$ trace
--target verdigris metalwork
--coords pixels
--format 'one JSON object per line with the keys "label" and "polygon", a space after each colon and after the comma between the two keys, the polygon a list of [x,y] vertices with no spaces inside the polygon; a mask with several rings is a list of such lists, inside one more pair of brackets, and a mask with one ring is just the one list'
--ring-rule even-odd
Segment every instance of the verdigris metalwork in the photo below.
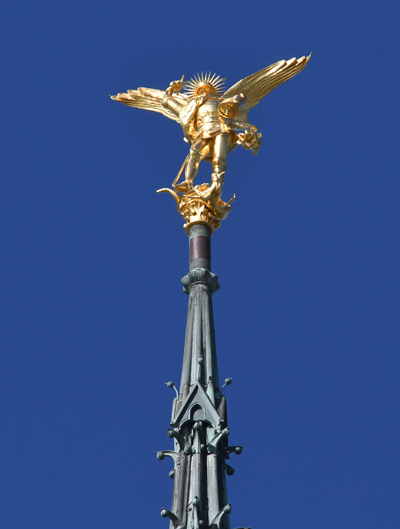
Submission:
{"label": "verdigris metalwork", "polygon": [[210,272],[206,269],[202,268],[196,268],[192,270],[183,278],[181,280],[183,287],[184,292],[188,294],[190,289],[194,284],[203,283],[207,284],[210,288],[212,293],[216,292],[220,287],[218,283],[218,276]]}
{"label": "verdigris metalwork", "polygon": [[[242,446],[228,446],[229,432],[227,418],[226,397],[221,393],[218,372],[212,300],[212,294],[219,289],[217,276],[211,272],[210,230],[202,225],[195,225],[189,231],[190,257],[190,271],[182,280],[184,290],[189,296],[188,314],[181,381],[179,392],[173,402],[172,415],[168,436],[174,439],[174,449],[157,452],[158,459],[171,458],[175,465],[169,475],[175,480],[171,510],[162,509],[161,515],[170,519],[170,529],[185,528],[190,529],[211,528],[230,529],[229,515],[231,507],[228,501],[226,482],[226,474],[233,475],[234,470],[226,461],[231,453],[241,454]],[[167,382],[168,387],[174,387],[173,382]],[[226,379],[224,385],[230,384],[231,379]],[[208,268],[198,267],[199,262]]]}
{"label": "verdigris metalwork", "polygon": [[[211,73],[198,75],[189,81],[184,81],[184,76],[179,80],[173,81],[165,91],[143,87],[110,97],[126,105],[158,112],[180,124],[184,134],[184,140],[191,145],[189,152],[171,188],[162,188],[157,192],[168,192],[174,196],[178,211],[186,221],[184,227],[188,231],[193,224],[204,224],[210,227],[211,231],[218,228],[231,210],[231,204],[235,197],[225,203],[221,198],[229,153],[239,145],[257,155],[261,142],[261,133],[248,121],[248,112],[275,88],[301,71],[310,59],[310,57],[293,58],[288,61],[282,60],[243,79],[224,92],[223,83],[226,79]],[[193,182],[202,160],[212,162],[211,182],[194,186]],[[185,178],[183,182],[178,182],[184,170]]]}

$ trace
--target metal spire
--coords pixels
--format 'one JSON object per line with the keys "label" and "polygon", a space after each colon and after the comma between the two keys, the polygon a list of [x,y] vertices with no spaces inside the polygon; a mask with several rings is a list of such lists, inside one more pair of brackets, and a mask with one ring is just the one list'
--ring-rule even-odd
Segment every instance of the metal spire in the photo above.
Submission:
{"label": "metal spire", "polygon": [[[180,390],[173,402],[171,427],[168,431],[168,436],[174,439],[174,449],[157,452],[158,459],[171,458],[174,463],[174,468],[169,474],[174,480],[173,496],[171,510],[162,509],[161,515],[170,519],[170,529],[186,528],[191,529],[230,529],[229,514],[232,506],[228,503],[226,480],[226,474],[232,475],[235,470],[226,463],[230,453],[241,454],[242,446],[229,446],[228,441],[229,431],[227,423],[226,397],[222,395],[219,382],[215,338],[212,301],[212,294],[219,289],[218,277],[211,272],[211,231],[206,225],[197,224],[188,229],[190,256],[190,271],[182,280],[184,292],[189,295],[187,324]],[[232,379],[226,379],[224,385],[229,385]],[[167,382],[168,387],[175,387],[172,382]]]}
{"label": "metal spire", "polygon": [[[162,508],[161,514],[171,520],[169,529],[230,529],[229,515],[231,508],[227,498],[226,475],[235,472],[225,463],[231,452],[241,454],[242,446],[228,447],[226,399],[222,392],[223,387],[230,384],[231,379],[226,379],[224,386],[220,388],[217,363],[212,303],[212,294],[219,289],[217,276],[211,272],[211,259],[210,240],[212,233],[230,213],[234,196],[226,203],[222,198],[228,154],[239,145],[257,155],[261,144],[261,132],[247,120],[249,111],[274,89],[300,72],[309,61],[311,56],[282,60],[243,79],[221,94],[223,79],[206,72],[185,83],[183,75],[180,80],[172,81],[165,91],[142,87],[110,97],[126,105],[158,112],[181,124],[185,139],[192,146],[171,188],[162,188],[157,192],[168,192],[175,198],[178,212],[185,220],[184,227],[189,237],[190,257],[190,271],[182,280],[184,290],[189,296],[187,327],[180,390],[171,382],[166,383],[178,393],[173,403],[171,427],[167,434],[174,439],[174,450],[158,451],[157,456],[160,460],[167,456],[174,460],[174,468],[169,475],[175,479],[171,511]],[[193,185],[202,159],[212,163],[211,183]],[[185,181],[178,182],[185,169]],[[159,137],[158,131],[154,130],[154,138]],[[180,93],[185,86],[187,93]]]}

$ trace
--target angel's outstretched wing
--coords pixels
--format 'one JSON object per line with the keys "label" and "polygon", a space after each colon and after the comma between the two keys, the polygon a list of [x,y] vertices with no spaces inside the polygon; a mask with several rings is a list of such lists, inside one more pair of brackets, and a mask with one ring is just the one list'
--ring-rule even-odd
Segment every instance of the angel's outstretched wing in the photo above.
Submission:
{"label": "angel's outstretched wing", "polygon": [[298,59],[293,58],[288,61],[282,60],[258,72],[243,79],[231,87],[223,94],[222,98],[229,98],[242,93],[248,98],[240,109],[239,113],[235,121],[238,128],[248,128],[250,125],[247,118],[249,110],[258,104],[262,98],[267,95],[278,86],[288,80],[299,72],[305,67],[311,56],[311,54],[307,57],[304,56]]}
{"label": "angel's outstretched wing", "polygon": [[[168,118],[179,122],[179,117],[174,114],[171,110],[162,106],[162,102],[165,92],[160,90],[139,87],[138,90],[130,90],[126,93],[120,93],[115,96],[109,96],[114,100],[121,102],[128,106],[149,110],[161,113]],[[184,97],[180,95],[178,96],[174,96],[182,105],[186,105],[187,103]]]}

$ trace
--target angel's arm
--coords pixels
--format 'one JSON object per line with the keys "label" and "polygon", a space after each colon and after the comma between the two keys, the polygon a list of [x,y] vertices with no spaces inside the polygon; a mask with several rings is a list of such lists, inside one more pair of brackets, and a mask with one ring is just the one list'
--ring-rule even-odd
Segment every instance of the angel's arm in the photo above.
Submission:
{"label": "angel's arm", "polygon": [[171,111],[175,116],[179,117],[181,110],[185,107],[179,101],[171,96],[169,96],[166,94],[163,99],[162,102],[162,106],[167,109]]}
{"label": "angel's arm", "polygon": [[[178,117],[183,109],[188,103],[181,101],[174,97],[175,91],[178,95],[182,87],[182,83],[183,77],[181,81],[175,81],[171,82],[169,87],[168,87],[162,100],[162,106],[170,111]],[[182,95],[179,96],[182,100]]]}
{"label": "angel's arm", "polygon": [[237,144],[242,145],[244,149],[251,149],[254,155],[256,155],[261,145],[261,140],[262,134],[258,130],[256,126],[251,126],[245,130],[244,133],[237,133]]}

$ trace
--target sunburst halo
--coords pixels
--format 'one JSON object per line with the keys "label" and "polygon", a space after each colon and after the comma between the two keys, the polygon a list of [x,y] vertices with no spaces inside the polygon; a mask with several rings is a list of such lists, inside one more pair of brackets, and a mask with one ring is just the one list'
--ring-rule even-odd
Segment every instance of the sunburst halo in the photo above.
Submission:
{"label": "sunburst halo", "polygon": [[196,95],[196,90],[201,86],[207,85],[211,86],[214,90],[216,95],[222,94],[223,85],[227,78],[222,78],[215,74],[211,75],[211,72],[205,73],[205,75],[202,71],[201,75],[198,73],[191,79],[183,83],[185,94],[189,99],[193,99]]}

